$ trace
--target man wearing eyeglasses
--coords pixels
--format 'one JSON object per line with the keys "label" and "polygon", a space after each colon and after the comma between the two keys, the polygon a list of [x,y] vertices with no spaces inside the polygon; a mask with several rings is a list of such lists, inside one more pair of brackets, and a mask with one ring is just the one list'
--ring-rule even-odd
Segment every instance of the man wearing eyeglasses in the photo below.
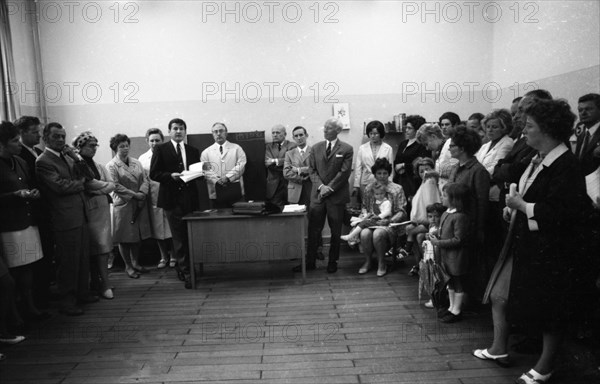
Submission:
{"label": "man wearing eyeglasses", "polygon": [[204,150],[201,155],[201,161],[209,164],[210,169],[205,172],[207,187],[212,208],[226,208],[231,207],[232,203],[236,200],[242,199],[245,194],[243,180],[243,176],[247,160],[246,155],[242,148],[238,145],[230,142],[227,139],[228,130],[224,123],[216,122],[211,129],[215,143]]}

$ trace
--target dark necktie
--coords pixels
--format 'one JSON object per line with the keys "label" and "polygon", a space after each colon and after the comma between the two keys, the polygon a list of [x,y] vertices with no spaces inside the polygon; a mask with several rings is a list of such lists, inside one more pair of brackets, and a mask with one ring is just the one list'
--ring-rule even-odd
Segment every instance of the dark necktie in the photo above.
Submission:
{"label": "dark necktie", "polygon": [[219,145],[220,154],[223,154],[223,149],[222,144],[220,147]]}
{"label": "dark necktie", "polygon": [[180,143],[177,143],[176,148],[177,155],[180,171],[183,171],[184,169],[183,159],[182,156]]}
{"label": "dark necktie", "polygon": [[328,142],[328,145],[326,151],[326,156],[329,157],[331,153],[331,142]]}
{"label": "dark necktie", "polygon": [[281,151],[281,143],[278,143],[278,150]]}
{"label": "dark necktie", "polygon": [[589,143],[590,138],[590,134],[589,130],[586,129],[582,144],[580,149],[579,156],[580,160],[584,155],[587,149],[587,147]]}

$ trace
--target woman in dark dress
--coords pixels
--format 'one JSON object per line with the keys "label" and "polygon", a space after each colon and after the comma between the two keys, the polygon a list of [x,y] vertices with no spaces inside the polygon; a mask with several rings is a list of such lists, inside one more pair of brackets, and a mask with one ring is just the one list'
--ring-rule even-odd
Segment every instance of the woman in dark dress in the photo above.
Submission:
{"label": "woman in dark dress", "polygon": [[509,219],[511,210],[516,212],[513,230],[508,235],[512,242],[506,258],[500,258],[496,267],[501,270],[499,276],[487,286],[494,306],[496,298],[507,297],[506,316],[494,315],[494,342],[489,349],[473,351],[476,357],[486,360],[496,360],[507,357],[508,324],[515,324],[523,327],[543,331],[543,346],[541,356],[533,368],[517,379],[518,384],[536,384],[548,381],[553,372],[553,361],[560,344],[561,338],[572,311],[576,277],[574,273],[582,257],[581,245],[588,241],[585,214],[591,210],[591,202],[586,193],[585,180],[579,168],[578,161],[565,144],[571,135],[575,116],[565,100],[536,100],[523,109],[528,119],[523,131],[528,145],[539,152],[520,178],[517,194],[506,197],[505,219]]}
{"label": "woman in dark dress", "polygon": [[410,203],[417,190],[420,185],[420,181],[414,173],[412,164],[415,159],[419,157],[431,157],[431,152],[426,149],[423,145],[416,140],[416,134],[418,129],[425,123],[425,119],[421,116],[417,115],[411,115],[406,118],[406,139],[400,143],[394,161],[394,165],[395,173],[394,182],[402,187],[408,202],[407,212],[410,212]]}

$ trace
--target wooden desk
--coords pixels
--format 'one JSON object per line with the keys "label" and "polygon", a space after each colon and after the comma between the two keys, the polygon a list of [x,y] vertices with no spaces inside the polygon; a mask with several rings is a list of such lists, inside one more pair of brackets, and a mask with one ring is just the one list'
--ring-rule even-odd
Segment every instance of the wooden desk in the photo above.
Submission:
{"label": "wooden desk", "polygon": [[184,217],[187,223],[190,258],[190,267],[192,286],[196,288],[194,263],[227,263],[276,260],[297,258],[301,259],[303,283],[306,279],[305,260],[306,249],[305,244],[306,227],[305,213],[284,213],[261,216],[244,215],[232,214],[231,209],[223,209],[210,212],[194,212]]}

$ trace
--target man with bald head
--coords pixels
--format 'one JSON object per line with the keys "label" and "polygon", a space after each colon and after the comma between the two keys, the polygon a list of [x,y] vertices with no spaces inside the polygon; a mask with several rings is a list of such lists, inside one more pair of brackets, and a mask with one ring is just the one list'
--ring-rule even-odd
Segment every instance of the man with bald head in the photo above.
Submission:
{"label": "man with bald head", "polygon": [[[352,170],[353,149],[350,145],[339,140],[338,136],[344,126],[338,118],[329,118],[324,125],[324,136],[325,140],[315,144],[309,158],[309,173],[312,183],[311,200],[308,215],[309,219],[308,236],[308,247],[306,259],[306,270],[316,270],[316,261],[319,240],[326,218],[331,231],[329,256],[327,273],[336,273],[340,249],[340,241],[345,205],[350,201],[349,184],[348,180]],[[295,272],[301,271],[302,265],[294,267]]]}
{"label": "man with bald head", "polygon": [[281,208],[288,203],[287,194],[288,181],[284,176],[283,171],[286,153],[296,147],[296,144],[286,140],[286,129],[282,124],[277,124],[271,128],[272,138],[272,143],[267,144],[265,151],[265,164],[267,172],[266,197],[267,201],[273,203]]}

